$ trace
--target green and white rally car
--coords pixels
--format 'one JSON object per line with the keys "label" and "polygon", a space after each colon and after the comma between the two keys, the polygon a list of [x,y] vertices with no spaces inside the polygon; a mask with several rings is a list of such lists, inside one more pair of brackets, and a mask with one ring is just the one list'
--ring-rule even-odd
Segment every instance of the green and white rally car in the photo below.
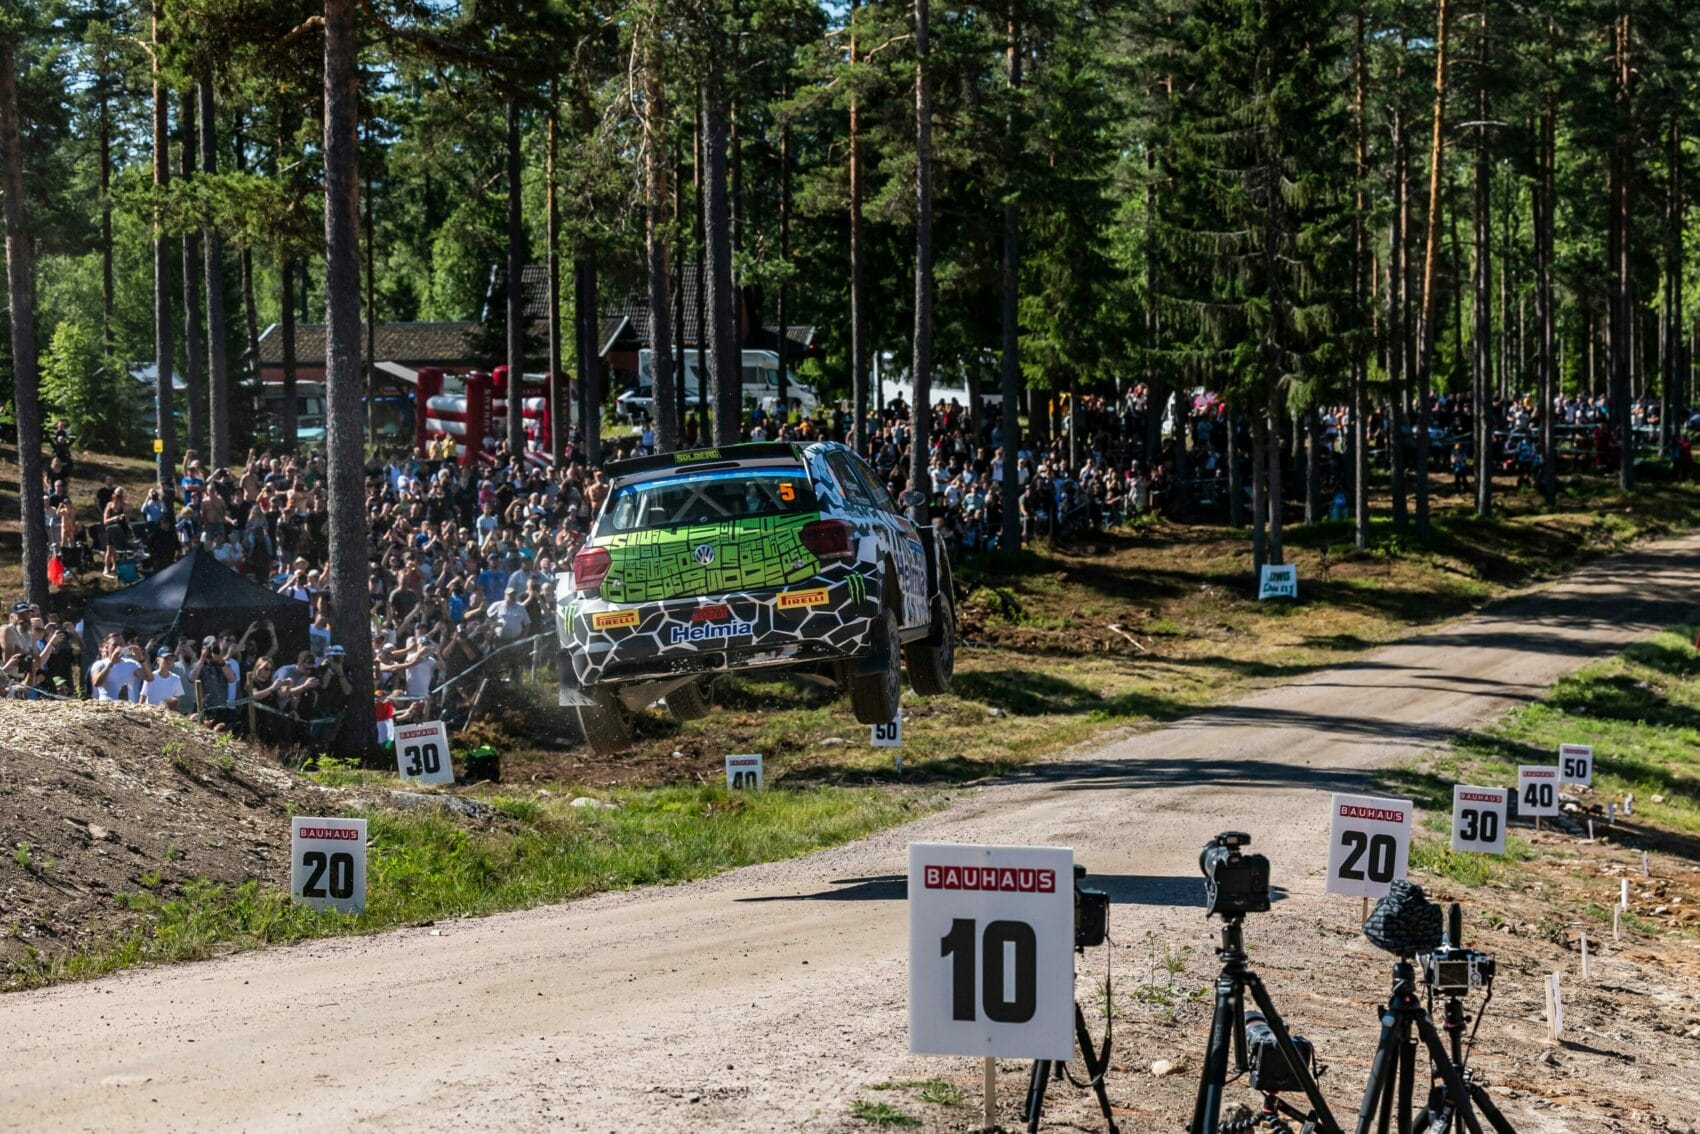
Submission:
{"label": "green and white rally car", "polygon": [[709,711],[712,678],[731,671],[784,671],[849,691],[856,718],[870,725],[897,717],[903,665],[917,694],[948,692],[953,673],[955,621],[948,559],[929,529],[920,529],[902,513],[875,473],[852,450],[838,443],[754,443],[639,458],[609,465],[611,489],[587,541],[558,585],[560,703],[576,710],[586,743],[603,753],[629,742],[631,713],[663,700],[673,717],[688,721]]}

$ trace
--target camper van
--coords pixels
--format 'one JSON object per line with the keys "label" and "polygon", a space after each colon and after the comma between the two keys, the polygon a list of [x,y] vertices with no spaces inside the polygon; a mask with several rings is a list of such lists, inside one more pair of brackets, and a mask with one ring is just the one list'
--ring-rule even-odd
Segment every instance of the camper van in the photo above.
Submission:
{"label": "camper van", "polygon": [[[778,393],[778,352],[766,350],[743,350],[741,401],[746,405],[754,403],[771,412],[776,408]],[[636,424],[652,414],[652,352],[648,349],[639,350],[639,373],[636,387],[621,394],[616,400],[616,417]],[[688,349],[685,356],[684,378],[687,410],[697,407],[702,377],[699,373],[697,351]],[[818,404],[818,396],[813,389],[797,380],[794,372],[787,378],[786,397],[799,405],[804,413],[812,412]],[[712,383],[710,379],[710,396],[712,400]]]}
{"label": "camper van", "polygon": [[[315,381],[297,381],[295,392],[297,426],[295,442],[299,444],[315,444],[324,442],[326,427],[326,405],[324,383]],[[263,387],[264,409],[266,428],[271,440],[281,442],[285,440],[281,435],[285,405],[283,384],[267,382]]]}

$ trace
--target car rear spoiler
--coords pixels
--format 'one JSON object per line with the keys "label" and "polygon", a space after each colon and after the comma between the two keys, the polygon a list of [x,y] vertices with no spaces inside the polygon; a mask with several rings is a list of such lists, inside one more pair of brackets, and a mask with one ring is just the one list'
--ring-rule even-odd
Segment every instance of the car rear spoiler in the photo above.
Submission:
{"label": "car rear spoiler", "polygon": [[788,442],[753,442],[720,447],[676,451],[612,462],[604,467],[610,480],[652,471],[724,462],[733,463],[741,460],[785,458],[802,463],[801,447]]}

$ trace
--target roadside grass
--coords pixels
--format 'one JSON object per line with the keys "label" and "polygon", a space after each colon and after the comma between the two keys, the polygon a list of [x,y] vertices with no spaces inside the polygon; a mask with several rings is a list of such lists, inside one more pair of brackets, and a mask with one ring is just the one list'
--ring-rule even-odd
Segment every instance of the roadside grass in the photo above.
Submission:
{"label": "roadside grass", "polygon": [[874,1126],[900,1128],[920,1126],[922,1120],[888,1103],[857,1099],[852,1102],[849,1113],[852,1118]]}
{"label": "roadside grass", "polygon": [[[1579,914],[1610,925],[1617,876],[1629,877],[1637,894],[1644,888],[1638,863],[1639,850],[1676,860],[1682,869],[1661,871],[1658,894],[1672,897],[1663,920],[1639,909],[1623,914],[1624,929],[1650,933],[1666,928],[1696,929],[1698,920],[1681,903],[1699,896],[1694,867],[1700,863],[1700,651],[1695,650],[1695,626],[1677,626],[1631,645],[1612,658],[1586,666],[1555,684],[1539,700],[1517,709],[1492,726],[1457,737],[1450,750],[1420,764],[1386,774],[1380,784],[1388,791],[1414,799],[1423,817],[1410,855],[1413,868],[1472,888],[1489,884],[1549,885],[1569,896]],[[1518,764],[1553,764],[1561,743],[1592,744],[1595,764],[1592,788],[1565,786],[1562,795],[1575,798],[1584,811],[1573,820],[1594,819],[1597,834],[1609,840],[1579,864],[1575,839],[1552,830],[1536,835],[1524,826],[1508,837],[1504,858],[1450,851],[1451,787],[1458,782],[1512,787]],[[1608,830],[1605,815],[1608,802],[1617,806],[1618,822]],[[1625,817],[1622,803],[1632,796],[1633,813]]]}
{"label": "roadside grass", "polygon": [[362,915],[321,913],[293,904],[286,889],[254,880],[231,886],[192,881],[170,894],[145,890],[114,895],[115,904],[144,916],[141,927],[63,956],[33,955],[3,982],[14,988],[92,977],[139,964],[199,959],[225,952],[556,903],[604,890],[683,882],[740,866],[809,853],[924,814],[943,802],[938,794],[904,789],[858,792],[834,787],[730,793],[719,787],[673,787],[596,793],[615,807],[574,807],[563,797],[491,796],[488,817],[469,821],[446,811],[354,810],[369,819],[368,906]]}

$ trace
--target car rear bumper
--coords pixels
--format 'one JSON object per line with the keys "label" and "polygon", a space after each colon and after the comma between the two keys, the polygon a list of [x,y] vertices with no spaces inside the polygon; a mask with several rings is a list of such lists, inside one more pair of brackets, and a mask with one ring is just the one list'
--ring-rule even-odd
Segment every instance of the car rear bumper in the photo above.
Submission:
{"label": "car rear bumper", "polygon": [[857,657],[871,649],[870,633],[879,609],[877,597],[860,571],[840,570],[780,590],[677,599],[628,605],[581,599],[567,614],[561,681],[584,687],[607,683],[653,680],[692,674],[795,665]]}

